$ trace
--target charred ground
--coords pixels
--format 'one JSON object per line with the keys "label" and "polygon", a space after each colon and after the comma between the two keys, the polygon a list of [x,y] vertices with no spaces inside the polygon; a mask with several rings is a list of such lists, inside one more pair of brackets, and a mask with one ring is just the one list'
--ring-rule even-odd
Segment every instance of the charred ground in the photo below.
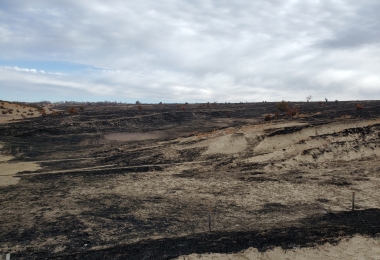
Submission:
{"label": "charred ground", "polygon": [[[156,105],[138,105],[87,106],[77,114],[40,117],[0,125],[0,140],[3,144],[2,153],[15,157],[8,163],[37,162],[42,168],[36,171],[26,171],[16,174],[21,179],[17,185],[0,187],[0,252],[11,252],[19,258],[32,259],[42,258],[63,259],[169,259],[183,254],[213,252],[235,252],[251,246],[264,250],[278,245],[288,248],[338,241],[342,237],[358,234],[376,236],[380,231],[378,220],[380,169],[378,163],[380,123],[380,101],[361,102],[365,109],[356,109],[357,102],[290,103],[290,107],[299,107],[299,114],[290,118],[283,112],[272,122],[264,122],[265,115],[277,112],[275,103]],[[357,211],[349,213],[351,191],[357,192]],[[207,213],[212,208],[213,232],[208,234]],[[67,110],[64,105],[55,109]],[[7,164],[0,162],[0,169]]]}

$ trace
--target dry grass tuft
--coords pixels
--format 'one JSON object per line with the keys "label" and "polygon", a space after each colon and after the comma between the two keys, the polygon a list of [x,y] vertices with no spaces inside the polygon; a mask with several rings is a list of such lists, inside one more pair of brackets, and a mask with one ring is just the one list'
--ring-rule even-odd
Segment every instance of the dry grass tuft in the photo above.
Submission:
{"label": "dry grass tuft", "polygon": [[264,118],[265,121],[270,121],[274,118],[269,114],[267,114]]}
{"label": "dry grass tuft", "polygon": [[289,108],[290,110],[289,103],[283,100],[282,102],[278,103],[276,103],[276,108],[279,110],[284,112],[288,110]]}
{"label": "dry grass tuft", "polygon": [[76,107],[71,107],[68,109],[68,113],[71,114],[77,114],[77,110]]}
{"label": "dry grass tuft", "polygon": [[356,104],[356,109],[362,109],[365,107],[359,103]]}

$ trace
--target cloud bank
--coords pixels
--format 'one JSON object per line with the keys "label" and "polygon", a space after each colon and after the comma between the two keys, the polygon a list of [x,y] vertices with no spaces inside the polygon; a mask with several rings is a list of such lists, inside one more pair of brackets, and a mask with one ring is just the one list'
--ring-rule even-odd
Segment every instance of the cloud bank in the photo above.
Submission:
{"label": "cloud bank", "polygon": [[367,0],[359,1],[303,1],[299,0],[233,1],[188,0],[140,1],[50,1],[46,0],[28,1],[13,0],[0,3],[0,81],[4,99],[17,100],[24,98],[30,101],[47,100],[112,100],[133,102],[137,99],[144,102],[205,102],[210,101],[229,102],[250,101],[303,100],[310,94],[321,101],[326,97],[330,100],[380,99],[380,23],[378,17],[380,10],[380,2]]}

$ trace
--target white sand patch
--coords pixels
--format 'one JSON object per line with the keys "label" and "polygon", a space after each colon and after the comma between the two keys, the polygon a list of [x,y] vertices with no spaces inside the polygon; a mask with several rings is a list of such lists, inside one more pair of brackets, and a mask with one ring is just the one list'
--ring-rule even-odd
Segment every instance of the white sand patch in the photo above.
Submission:
{"label": "white sand patch", "polygon": [[262,253],[255,248],[250,248],[235,254],[220,254],[216,253],[212,254],[193,254],[185,256],[181,256],[176,259],[181,260],[213,260],[218,259],[223,260],[254,259],[265,260],[263,259],[281,260],[285,259],[298,260],[305,259],[316,260],[325,259],[323,260],[348,259],[380,259],[380,240],[357,235],[350,239],[348,238],[344,239],[337,245],[332,245],[328,243],[314,248],[297,248],[290,250],[284,250],[279,247],[267,251]]}
{"label": "white sand patch", "polygon": [[217,153],[226,154],[232,154],[242,152],[246,149],[247,145],[247,142],[243,133],[235,133],[234,134],[230,134],[226,135],[213,139],[209,147],[205,153],[203,154],[219,154]]}
{"label": "white sand patch", "polygon": [[[41,168],[39,164],[31,162],[20,162],[14,163],[6,162],[14,158],[13,156],[9,156],[3,155],[0,152],[0,187],[3,186],[14,185],[18,183],[20,179],[20,178],[14,176],[18,173],[25,171],[35,171]],[[0,144],[0,151],[3,147],[2,143]]]}
{"label": "white sand patch", "polygon": [[334,160],[350,161],[372,156],[380,156],[380,147],[376,146],[370,142],[375,142],[378,138],[376,133],[371,135],[366,136],[366,140],[359,145],[357,141],[361,139],[360,133],[354,133],[347,135],[340,134],[335,136],[331,135],[348,129],[364,127],[379,124],[380,120],[368,120],[366,121],[333,123],[326,125],[307,128],[297,132],[284,135],[278,135],[266,138],[253,148],[255,155],[245,161],[251,163],[256,163],[268,161],[290,160],[286,163],[291,164],[302,162],[322,162]]}
{"label": "white sand patch", "polygon": [[[255,138],[263,134],[265,130],[276,129],[293,126],[300,126],[307,125],[304,123],[292,122],[278,123],[278,124],[270,122],[265,124],[248,125],[238,128],[232,127],[224,129],[218,130],[214,130],[210,132],[202,133],[197,134],[191,137],[178,138],[180,145],[173,145],[172,148],[178,150],[206,147],[209,149],[203,154],[216,154],[220,153],[227,154],[232,154],[242,152],[247,148],[247,138]],[[192,143],[197,140],[199,142]]]}
{"label": "white sand patch", "polygon": [[5,155],[0,155],[0,162],[8,161],[14,158],[13,156]]}
{"label": "white sand patch", "polygon": [[4,162],[0,164],[0,170],[1,168],[0,175],[0,186],[5,186],[17,184],[19,182],[20,178],[16,177],[14,177],[17,173],[25,171],[35,171],[42,168],[37,164],[32,162],[24,162],[12,163]]}
{"label": "white sand patch", "polygon": [[283,149],[294,143],[307,139],[311,137],[321,135],[332,134],[335,132],[340,132],[347,129],[354,128],[364,127],[380,123],[380,119],[375,120],[370,120],[355,122],[337,122],[320,126],[313,127],[307,128],[297,132],[289,134],[283,135],[278,135],[271,137],[269,137],[262,141],[254,150],[255,154],[261,154],[266,153],[273,152],[280,149]]}

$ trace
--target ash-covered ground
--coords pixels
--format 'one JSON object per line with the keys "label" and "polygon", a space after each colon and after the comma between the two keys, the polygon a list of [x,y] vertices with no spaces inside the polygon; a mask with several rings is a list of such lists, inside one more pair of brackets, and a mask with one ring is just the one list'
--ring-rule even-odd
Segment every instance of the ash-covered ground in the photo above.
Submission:
{"label": "ash-covered ground", "polygon": [[[380,233],[380,166],[378,162],[380,154],[380,101],[361,101],[362,109],[356,109],[357,102],[329,102],[289,103],[290,107],[299,109],[295,116],[287,116],[285,112],[277,111],[275,103],[152,105],[87,105],[76,114],[51,115],[16,121],[0,125],[1,158],[0,163],[0,254],[10,252],[18,259],[169,259],[194,253],[233,253],[252,247],[264,251],[279,246],[287,250],[296,247],[311,247],[319,244],[334,243],[356,234],[375,237]],[[355,194],[355,211],[351,212],[353,191]],[[264,121],[266,114],[271,114],[274,120]],[[210,233],[208,222],[209,211],[212,218]],[[68,108],[62,105],[54,108],[63,111]]]}

